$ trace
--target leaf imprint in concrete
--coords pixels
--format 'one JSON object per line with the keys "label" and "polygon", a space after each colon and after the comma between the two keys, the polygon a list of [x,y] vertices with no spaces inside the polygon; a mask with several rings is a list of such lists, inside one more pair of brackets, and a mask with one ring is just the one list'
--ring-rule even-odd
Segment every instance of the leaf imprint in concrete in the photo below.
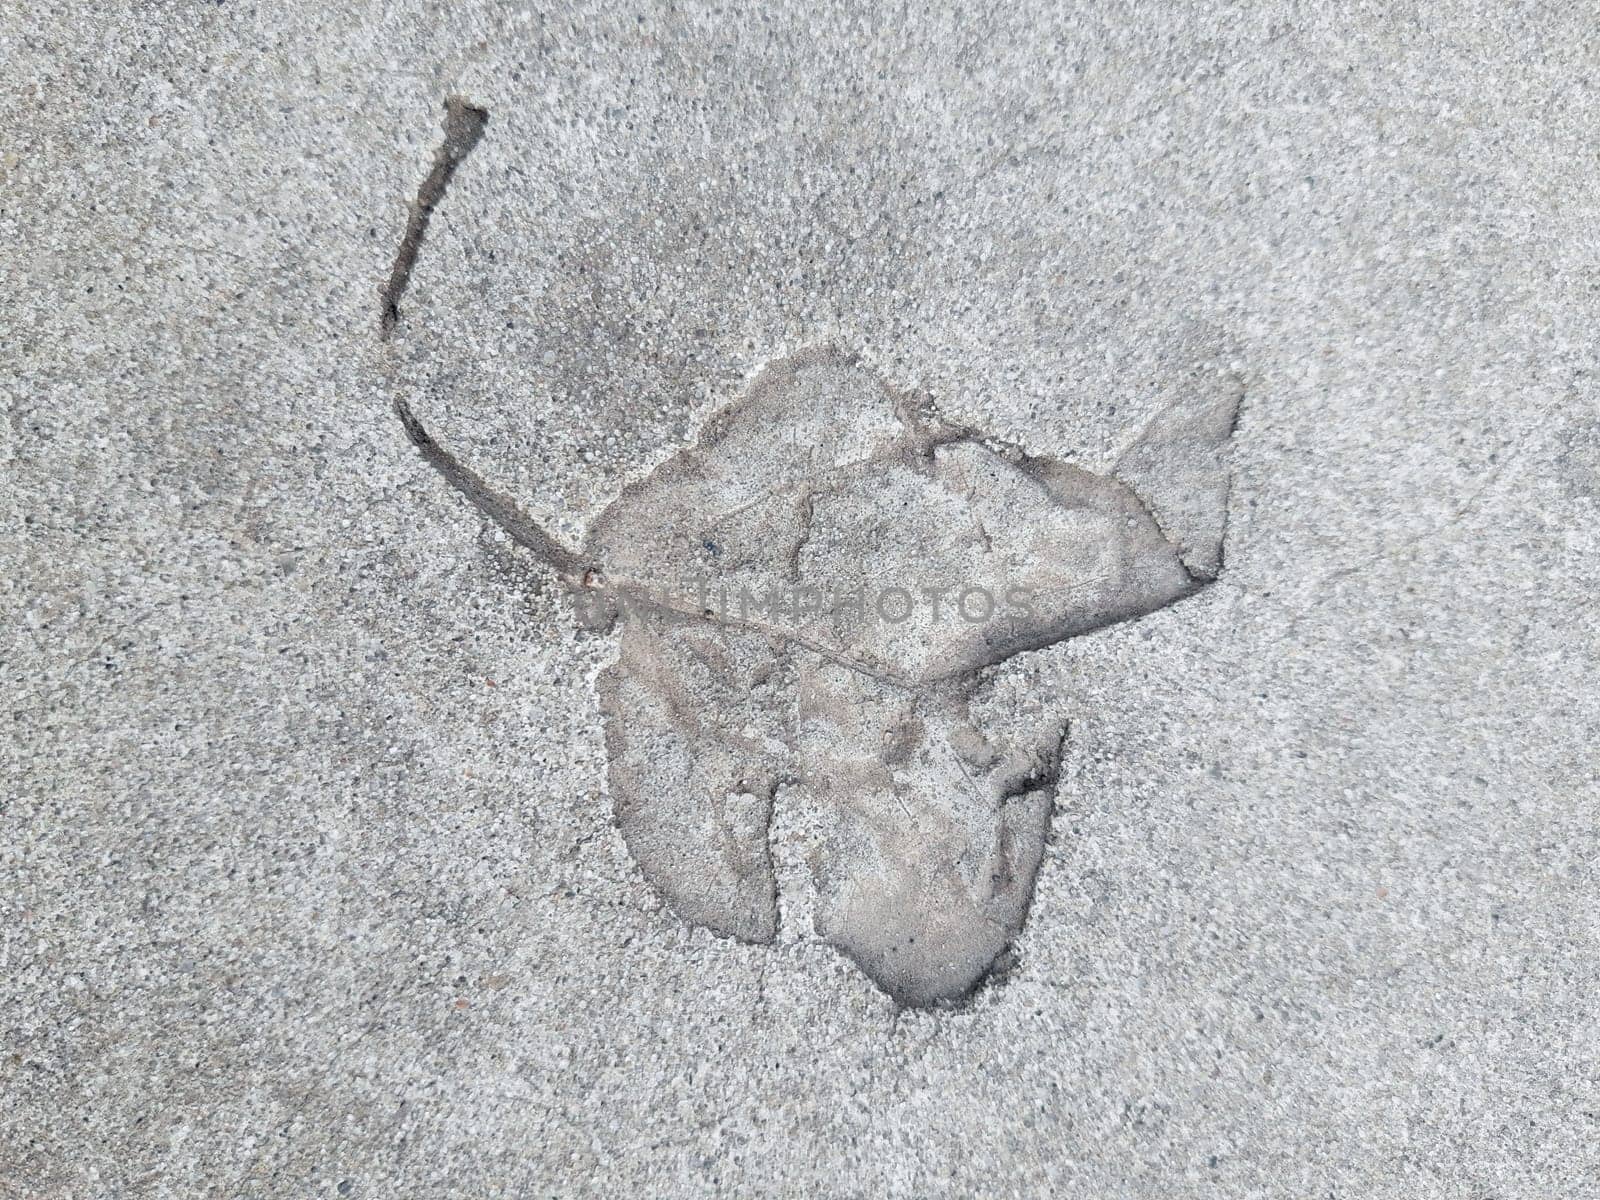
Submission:
{"label": "leaf imprint in concrete", "polygon": [[896,395],[849,355],[823,347],[769,365],[741,400],[712,419],[697,442],[624,491],[595,521],[580,549],[566,549],[439,447],[402,402],[399,412],[413,440],[452,483],[564,576],[585,621],[617,627],[620,654],[599,680],[616,822],[644,874],[684,919],[747,942],[775,937],[778,903],[768,833],[776,794],[808,810],[820,933],[901,1002],[924,1005],[963,997],[986,973],[1022,925],[1040,861],[1058,772],[1064,725],[997,719],[981,701],[991,668],[1012,656],[1156,610],[1203,587],[1219,570],[1228,482],[1223,456],[1240,394],[1227,376],[1197,376],[1197,392],[1155,420],[1107,476],[1000,448]]}
{"label": "leaf imprint in concrete", "polygon": [[[996,666],[1011,657],[1157,610],[1206,586],[1221,569],[1228,482],[1224,457],[1241,397],[1237,379],[1217,370],[1196,371],[1191,392],[1154,420],[1105,476],[1002,446],[888,387],[846,351],[825,345],[767,365],[742,398],[709,420],[696,442],[626,489],[593,523],[580,547],[567,547],[438,444],[400,398],[395,406],[410,438],[446,479],[563,578],[585,623],[615,628],[620,651],[598,682],[616,823],[644,875],[683,919],[744,942],[769,943],[777,934],[778,900],[770,833],[776,800],[801,814],[818,931],[899,1002],[924,1006],[961,999],[982,980],[1023,925],[1043,851],[1066,727],[995,700]],[[420,231],[408,237],[400,285],[385,293],[384,332],[391,330]],[[445,153],[434,173],[447,176],[460,157]]]}

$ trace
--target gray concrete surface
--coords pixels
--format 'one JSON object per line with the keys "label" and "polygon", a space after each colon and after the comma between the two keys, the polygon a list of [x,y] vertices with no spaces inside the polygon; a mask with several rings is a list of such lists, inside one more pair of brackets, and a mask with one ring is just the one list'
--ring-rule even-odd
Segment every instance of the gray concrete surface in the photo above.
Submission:
{"label": "gray concrete surface", "polygon": [[[1600,912],[1597,847],[1600,206],[1600,38],[1590,5],[924,7],[324,4],[14,5],[0,13],[0,372],[6,723],[0,838],[0,1196],[1093,1196],[1582,1197],[1600,1194]],[[622,488],[674,454],[769,361],[831,339],[952,417],[1095,471],[1165,402],[1195,346],[1225,346],[1244,382],[1224,567],[1216,585],[1143,619],[1029,654],[1012,696],[1070,723],[1049,841],[1011,967],[957,1010],[903,1011],[809,929],[803,863],[779,854],[777,943],[747,946],[683,925],[643,880],[611,819],[593,679],[616,656],[616,637],[579,628],[548,572],[476,514],[414,453],[387,406],[397,360],[433,390],[451,443],[570,543]],[[395,349],[378,343],[379,295],[455,94],[491,113],[485,135],[437,208],[397,325]],[[776,807],[779,851],[805,815]]]}

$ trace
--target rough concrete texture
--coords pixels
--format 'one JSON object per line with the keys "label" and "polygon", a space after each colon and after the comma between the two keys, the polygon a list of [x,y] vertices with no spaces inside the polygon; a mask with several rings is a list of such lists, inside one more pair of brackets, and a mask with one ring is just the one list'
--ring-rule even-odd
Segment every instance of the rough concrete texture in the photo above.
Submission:
{"label": "rough concrete texture", "polygon": [[[0,847],[0,1194],[11,1196],[921,1195],[1586,1197],[1600,1177],[1600,799],[1596,788],[1600,463],[1597,27],[1587,6],[997,6],[527,7],[292,3],[12,6],[0,12],[0,384],[6,516],[0,534],[9,718]],[[957,1009],[902,1009],[813,929],[830,921],[804,853],[826,814],[778,803],[771,812],[776,941],[752,946],[685,924],[632,860],[612,816],[595,688],[629,631],[582,629],[552,572],[463,501],[413,449],[388,404],[397,385],[417,388],[438,439],[570,547],[623,490],[684,449],[771,362],[831,342],[951,422],[1106,476],[1218,346],[1244,386],[1218,581],[1155,613],[1008,660],[973,703],[977,730],[1068,729],[1030,911],[1002,971]],[[378,339],[383,296],[453,95],[487,111],[488,124],[436,203],[388,344]]]}

